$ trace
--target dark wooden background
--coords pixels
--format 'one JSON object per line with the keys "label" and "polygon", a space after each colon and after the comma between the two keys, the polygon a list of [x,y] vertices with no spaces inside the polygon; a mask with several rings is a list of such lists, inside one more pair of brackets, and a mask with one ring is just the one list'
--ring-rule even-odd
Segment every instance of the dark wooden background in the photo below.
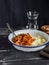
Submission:
{"label": "dark wooden background", "polygon": [[30,10],[35,10],[39,12],[39,16],[38,21],[39,26],[46,25],[44,24],[49,24],[49,0],[0,0],[0,27],[6,27],[6,22],[9,22],[10,25],[15,28],[17,27],[21,27],[26,25],[27,23],[27,19],[26,12]]}

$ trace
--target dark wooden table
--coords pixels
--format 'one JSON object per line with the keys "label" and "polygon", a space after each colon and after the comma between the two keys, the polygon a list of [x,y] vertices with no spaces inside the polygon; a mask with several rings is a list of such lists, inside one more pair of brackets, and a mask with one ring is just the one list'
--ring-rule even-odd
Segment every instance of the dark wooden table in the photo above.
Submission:
{"label": "dark wooden table", "polygon": [[[12,46],[8,40],[8,36],[10,32],[9,31],[7,28],[0,28],[0,65],[49,65],[49,59],[44,58],[39,55],[39,51],[37,52],[26,52],[20,51],[16,49]],[[15,28],[15,30],[16,30],[16,29]]]}

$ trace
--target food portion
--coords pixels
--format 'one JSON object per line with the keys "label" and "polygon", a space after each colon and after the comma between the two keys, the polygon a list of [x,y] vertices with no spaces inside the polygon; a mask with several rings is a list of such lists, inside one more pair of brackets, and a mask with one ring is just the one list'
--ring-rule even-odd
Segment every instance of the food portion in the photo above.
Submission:
{"label": "food portion", "polygon": [[25,46],[38,46],[44,44],[45,41],[46,43],[46,39],[42,36],[40,35],[34,36],[32,36],[28,33],[24,34],[23,32],[22,34],[20,34],[13,38],[12,41],[18,45]]}
{"label": "food portion", "polygon": [[32,42],[32,46],[39,46],[45,43],[46,42],[46,38],[44,36],[40,35],[37,35],[33,37],[36,39],[36,40]]}
{"label": "food portion", "polygon": [[30,46],[31,46],[31,44],[34,40],[35,42],[35,38],[32,38],[29,33],[25,34],[21,34],[12,39],[12,41],[19,45]]}
{"label": "food portion", "polygon": [[43,25],[41,28],[42,30],[49,34],[49,25]]}

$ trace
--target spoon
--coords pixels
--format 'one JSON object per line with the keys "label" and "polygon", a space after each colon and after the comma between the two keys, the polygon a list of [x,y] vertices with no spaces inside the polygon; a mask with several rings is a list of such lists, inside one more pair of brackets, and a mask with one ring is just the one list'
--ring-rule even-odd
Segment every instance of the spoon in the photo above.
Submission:
{"label": "spoon", "polygon": [[16,36],[16,35],[12,29],[11,28],[9,24],[10,23],[6,23],[7,26],[9,30],[13,33],[14,37]]}

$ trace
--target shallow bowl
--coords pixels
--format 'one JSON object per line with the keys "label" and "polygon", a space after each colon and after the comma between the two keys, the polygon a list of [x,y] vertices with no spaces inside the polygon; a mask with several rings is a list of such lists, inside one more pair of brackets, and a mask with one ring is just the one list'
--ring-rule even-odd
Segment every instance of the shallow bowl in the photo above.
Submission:
{"label": "shallow bowl", "polygon": [[25,29],[21,30],[18,30],[13,32],[17,35],[16,36],[23,33],[28,33],[33,36],[34,35],[39,35],[39,34],[45,37],[47,41],[43,44],[39,46],[24,46],[18,45],[12,41],[13,35],[13,33],[10,33],[8,37],[8,39],[15,48],[22,51],[29,52],[38,51],[44,48],[48,45],[49,39],[48,33],[47,35],[45,32],[43,32],[38,30],[30,29]]}

